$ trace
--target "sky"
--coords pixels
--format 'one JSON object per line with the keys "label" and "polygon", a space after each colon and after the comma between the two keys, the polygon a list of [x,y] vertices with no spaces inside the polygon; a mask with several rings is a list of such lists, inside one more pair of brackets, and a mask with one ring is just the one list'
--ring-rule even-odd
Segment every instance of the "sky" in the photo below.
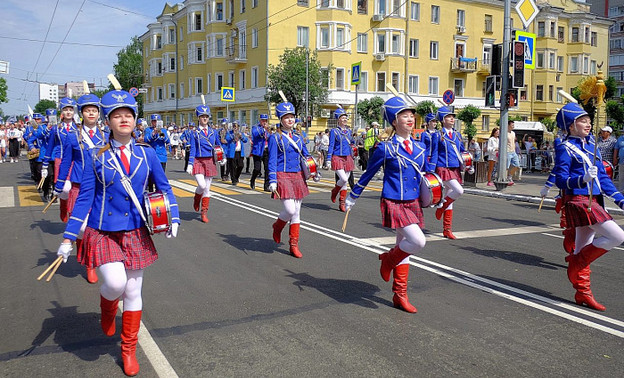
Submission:
{"label": "sky", "polygon": [[[34,107],[39,100],[38,82],[61,84],[72,81],[82,81],[95,82],[97,88],[109,85],[105,75],[113,72],[113,66],[117,61],[116,53],[130,43],[132,37],[144,34],[147,30],[147,25],[155,20],[167,3],[163,0],[1,0],[0,5],[1,24],[0,31],[0,61],[9,61],[9,75],[0,74],[7,81],[9,102],[0,104],[5,115],[27,114],[27,105]],[[56,43],[65,40],[64,44]]]}

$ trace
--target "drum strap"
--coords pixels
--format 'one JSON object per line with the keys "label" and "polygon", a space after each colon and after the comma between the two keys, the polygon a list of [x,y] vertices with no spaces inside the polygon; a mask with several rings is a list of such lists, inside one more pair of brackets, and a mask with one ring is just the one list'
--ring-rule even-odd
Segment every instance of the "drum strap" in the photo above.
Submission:
{"label": "drum strap", "polygon": [[[563,142],[563,143],[565,147],[581,157],[586,165],[589,167],[593,165],[591,161],[587,155],[583,151],[573,144],[568,141]],[[599,190],[602,192],[599,180],[596,177],[595,181]],[[586,184],[589,185],[589,183]]]}
{"label": "drum strap", "polygon": [[[417,172],[421,177],[422,178],[424,177],[424,173],[419,169],[418,163],[414,160],[408,157],[399,154],[400,145],[395,145],[391,143],[388,143],[392,148],[389,150],[395,154],[398,161],[403,164],[408,165],[404,162],[407,161],[411,163],[411,164]],[[393,155],[392,153],[391,156]]]}
{"label": "drum strap", "polygon": [[[143,211],[143,209],[131,185],[131,181],[123,171],[116,156],[114,156],[114,169],[119,173],[121,177],[121,181],[122,185],[132,200],[140,215],[143,221],[147,224],[147,220]],[[115,152],[109,150],[110,154],[116,155]]]}
{"label": "drum strap", "polygon": [[289,135],[285,133],[282,133],[282,134],[296,150],[302,158],[305,158],[305,156],[303,156],[303,154],[300,148],[299,147]]}
{"label": "drum strap", "polygon": [[465,167],[465,163],[462,155],[460,154],[458,149],[453,139],[450,139],[442,130],[441,132],[442,138],[450,142],[450,144],[454,151],[458,157],[460,161],[462,166]]}

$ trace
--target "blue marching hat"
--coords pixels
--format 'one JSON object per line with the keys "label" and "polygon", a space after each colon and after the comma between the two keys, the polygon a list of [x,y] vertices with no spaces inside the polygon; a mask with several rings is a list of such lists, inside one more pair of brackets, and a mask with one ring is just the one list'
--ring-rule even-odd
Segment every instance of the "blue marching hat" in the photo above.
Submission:
{"label": "blue marching hat", "polygon": [[437,119],[436,118],[435,114],[431,113],[428,113],[425,117],[425,123],[427,123],[427,124],[433,120]]}
{"label": "blue marching hat", "polygon": [[78,109],[81,113],[83,107],[88,106],[86,105],[93,106],[97,106],[99,111],[100,103],[100,99],[94,94],[86,94],[82,96],[77,100],[77,103]]}
{"label": "blue marching hat", "polygon": [[157,121],[161,120],[161,116],[158,114],[153,114],[150,116],[150,120],[153,121]]}
{"label": "blue marching hat", "polygon": [[76,106],[76,102],[75,100],[71,98],[65,97],[59,101],[59,108],[62,109],[66,107],[74,107]]}
{"label": "blue marching hat", "polygon": [[37,120],[40,119],[38,120],[43,120],[44,118],[42,114],[38,113],[34,113],[33,115],[33,119]]}
{"label": "blue marching hat", "polygon": [[392,124],[396,118],[398,114],[405,110],[410,110],[415,113],[416,111],[415,107],[407,104],[403,98],[399,97],[392,97],[386,101],[383,105],[383,112],[384,118],[388,123]]}
{"label": "blue marching hat", "polygon": [[196,107],[195,112],[197,117],[204,115],[210,116],[211,114],[211,112],[209,106],[205,105],[201,105]]}
{"label": "blue marching hat", "polygon": [[221,122],[223,124],[224,123],[228,123],[229,122],[228,118],[223,118]]}
{"label": "blue marching hat", "polygon": [[557,126],[561,129],[567,132],[576,119],[589,114],[583,109],[581,105],[574,103],[570,102],[563,106],[557,114],[556,118]]}
{"label": "blue marching hat", "polygon": [[191,121],[191,122],[188,123],[189,128],[190,127],[194,127],[195,125],[195,123]]}
{"label": "blue marching hat", "polygon": [[439,108],[436,114],[438,121],[442,122],[446,116],[451,115],[455,116],[455,114],[451,109],[450,107],[446,106],[441,106],[443,107]]}
{"label": "blue marching hat", "polygon": [[137,122],[137,125],[142,124],[144,124],[142,123],[146,121],[142,118],[138,118],[136,124]]}
{"label": "blue marching hat", "polygon": [[46,116],[56,116],[57,114],[57,113],[56,109],[50,108],[48,110],[47,108],[45,112]]}
{"label": "blue marching hat", "polygon": [[334,115],[335,119],[339,119],[342,115],[347,116],[347,115],[344,109],[343,108],[339,108],[335,110]]}
{"label": "blue marching hat", "polygon": [[114,90],[107,93],[102,97],[100,102],[103,114],[106,117],[108,117],[112,111],[121,108],[128,108],[132,110],[135,117],[137,117],[138,107],[137,103],[134,97],[126,91],[122,90]]}
{"label": "blue marching hat", "polygon": [[282,117],[288,114],[296,115],[295,114],[295,108],[293,104],[289,102],[283,102],[276,105],[276,113],[277,117],[281,120]]}
{"label": "blue marching hat", "polygon": [[260,114],[259,119],[262,120],[268,120],[269,118],[268,114]]}

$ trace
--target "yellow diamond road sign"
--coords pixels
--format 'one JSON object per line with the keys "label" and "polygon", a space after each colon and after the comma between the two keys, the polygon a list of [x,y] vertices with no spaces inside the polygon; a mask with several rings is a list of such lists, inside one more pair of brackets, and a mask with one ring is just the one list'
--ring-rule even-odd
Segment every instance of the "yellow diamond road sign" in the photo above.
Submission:
{"label": "yellow diamond road sign", "polygon": [[539,13],[539,9],[533,0],[519,0],[515,8],[525,28],[529,28],[528,27],[537,15]]}

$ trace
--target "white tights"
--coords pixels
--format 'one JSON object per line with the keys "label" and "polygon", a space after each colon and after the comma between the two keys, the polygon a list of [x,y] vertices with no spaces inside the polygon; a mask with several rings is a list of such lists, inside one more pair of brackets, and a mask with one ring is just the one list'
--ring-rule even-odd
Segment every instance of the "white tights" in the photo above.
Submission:
{"label": "white tights", "polygon": [[195,177],[198,185],[195,191],[196,194],[202,194],[202,197],[211,197],[211,194],[210,189],[212,181],[212,177],[207,177],[202,174],[196,174]]}
{"label": "white tights", "polygon": [[114,262],[100,265],[98,268],[104,281],[100,288],[100,294],[108,300],[113,301],[121,297],[123,301],[123,307],[124,311],[138,311],[142,310],[142,298],[141,294],[143,275],[143,269],[137,270],[126,270],[123,262]]}
{"label": "white tights", "polygon": [[[410,254],[414,254],[423,249],[426,243],[426,239],[420,227],[416,224],[412,224],[405,227],[396,229],[396,243],[402,251]],[[409,256],[408,256],[397,265],[405,264],[409,263]]]}
{"label": "white tights", "polygon": [[281,199],[284,207],[283,211],[279,215],[280,219],[286,222],[290,221],[291,224],[300,223],[300,212],[301,208],[302,200],[290,199]]}
{"label": "white tights", "polygon": [[350,172],[347,172],[343,169],[339,169],[334,172],[338,175],[339,180],[338,178],[336,185],[341,187],[341,190],[347,190],[348,188],[347,186],[349,178]]}
{"label": "white tights", "polygon": [[[624,232],[613,220],[609,220],[602,223],[588,226],[576,227],[575,249],[574,254],[578,254],[583,247],[591,243],[592,243],[597,247],[602,249],[609,250],[619,245],[624,242]],[[596,234],[601,235],[595,239]]]}
{"label": "white tights", "polygon": [[[456,179],[452,179],[452,180],[445,181],[443,182],[446,194],[446,196],[450,197],[451,199],[456,200],[462,195],[464,191],[462,186]],[[452,203],[446,208],[448,209],[452,209],[453,204]]]}

